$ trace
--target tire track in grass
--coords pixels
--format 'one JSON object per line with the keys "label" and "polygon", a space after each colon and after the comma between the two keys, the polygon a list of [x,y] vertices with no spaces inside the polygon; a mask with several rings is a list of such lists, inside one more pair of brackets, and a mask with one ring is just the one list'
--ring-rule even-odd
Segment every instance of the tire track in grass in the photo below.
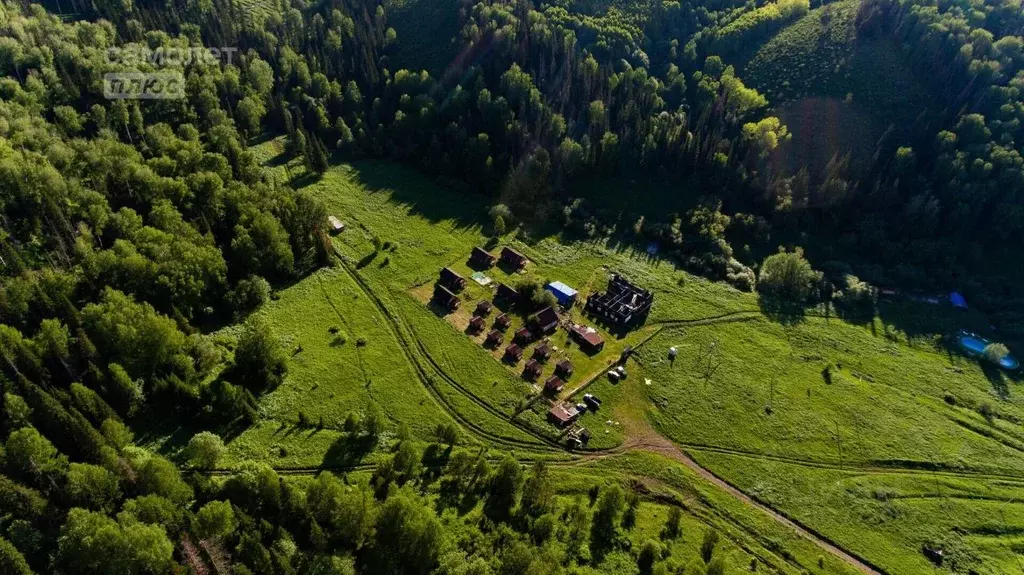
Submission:
{"label": "tire track in grass", "polygon": [[[557,442],[543,441],[530,441],[502,436],[486,430],[460,413],[457,408],[437,387],[432,377],[412,352],[403,327],[409,329],[401,321],[393,316],[391,312],[355,271],[350,268],[343,254],[335,248],[335,253],[340,258],[342,268],[377,308],[384,317],[406,360],[414,369],[420,381],[439,405],[459,424],[477,435],[495,443],[536,451],[547,451],[562,450]],[[514,425],[514,421],[506,420],[505,415],[474,395],[465,393],[464,388],[455,383],[427,354],[427,360],[446,382],[453,384],[457,391],[461,391],[475,404],[491,414]],[[531,429],[528,434],[537,436]],[[418,343],[422,352],[422,341]]]}
{"label": "tire track in grass", "polygon": [[828,538],[809,527],[789,517],[767,504],[741,490],[698,463],[677,445],[654,430],[649,424],[633,422],[634,428],[631,432],[631,442],[635,442],[646,450],[662,455],[680,463],[705,480],[739,501],[766,514],[778,523],[788,528],[863,573],[870,575],[882,575],[883,572],[866,560],[856,556],[840,547]]}

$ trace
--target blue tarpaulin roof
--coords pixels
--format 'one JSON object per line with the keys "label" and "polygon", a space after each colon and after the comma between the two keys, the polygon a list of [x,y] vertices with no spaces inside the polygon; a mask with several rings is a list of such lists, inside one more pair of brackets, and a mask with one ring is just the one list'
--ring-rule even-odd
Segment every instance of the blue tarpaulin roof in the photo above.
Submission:
{"label": "blue tarpaulin roof", "polygon": [[967,305],[966,300],[963,295],[958,292],[951,292],[949,296],[950,302],[954,307],[962,308],[967,310]]}
{"label": "blue tarpaulin roof", "polygon": [[566,303],[574,299],[578,292],[569,286],[559,281],[553,281],[546,285],[545,288],[546,289],[554,294],[559,303]]}

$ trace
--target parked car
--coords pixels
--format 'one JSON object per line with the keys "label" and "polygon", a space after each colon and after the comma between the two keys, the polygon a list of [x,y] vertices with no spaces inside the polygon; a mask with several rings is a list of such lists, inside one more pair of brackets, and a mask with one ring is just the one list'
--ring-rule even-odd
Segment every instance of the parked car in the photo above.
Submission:
{"label": "parked car", "polygon": [[583,399],[584,403],[588,405],[592,411],[596,411],[600,408],[601,404],[600,400],[594,396],[590,394],[584,394]]}

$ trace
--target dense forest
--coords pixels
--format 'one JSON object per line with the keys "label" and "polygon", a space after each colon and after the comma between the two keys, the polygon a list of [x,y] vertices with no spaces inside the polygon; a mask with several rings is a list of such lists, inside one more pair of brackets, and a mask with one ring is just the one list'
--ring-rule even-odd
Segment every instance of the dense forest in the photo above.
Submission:
{"label": "dense forest", "polygon": [[[254,421],[260,394],[282,381],[288,355],[264,322],[245,318],[281,285],[332,262],[325,209],[314,197],[268,175],[248,147],[260,138],[286,134],[288,153],[304,160],[311,178],[339,161],[370,157],[410,164],[464,193],[488,196],[496,228],[521,224],[526,235],[556,228],[568,236],[624,235],[661,243],[665,254],[691,270],[751,291],[760,283],[790,299],[816,301],[865,279],[876,285],[961,288],[988,306],[1013,301],[1024,238],[1024,15],[1019,0],[863,0],[856,15],[857,35],[891,41],[914,70],[940,87],[930,112],[912,126],[886,132],[863,167],[837,155],[821,173],[785,170],[778,154],[793,137],[763,95],[745,84],[735,65],[746,46],[762,42],[813,7],[808,1],[652,0],[621,11],[577,11],[570,1],[462,0],[458,7],[457,58],[438,74],[392,67],[400,37],[389,23],[389,5],[375,0],[267,0],[258,11],[240,0],[67,0],[40,4],[3,0],[0,23],[0,380],[3,385],[0,468],[0,564],[4,573],[210,573],[548,573],[581,563],[613,542],[637,503],[617,487],[594,489],[591,499],[556,503],[547,470],[460,449],[454,431],[442,428],[427,457],[399,431],[387,459],[370,477],[348,483],[325,472],[300,489],[263,464],[244,466],[222,481],[207,474],[224,448],[218,436],[200,432],[175,461],[132,444],[132,422],[165,415],[216,426]],[[110,55],[201,47],[236,47],[232,61],[178,63],[186,97],[161,101],[104,98],[104,74],[159,70],[159,62]],[[589,179],[636,175],[678,190],[680,209],[624,219],[579,191]],[[812,265],[829,273],[813,275],[794,293],[772,279],[806,263],[797,250],[759,262],[780,245],[806,247]],[[451,533],[438,515],[482,498],[487,511],[473,527]],[[379,413],[345,422],[352,434],[374,446],[384,433]],[[244,321],[237,343],[218,341],[207,328]],[[427,504],[421,492],[436,481],[444,495],[440,511]],[[722,573],[711,541],[705,572]],[[649,570],[658,549],[643,549],[638,554]],[[681,567],[661,560],[657,572]]]}

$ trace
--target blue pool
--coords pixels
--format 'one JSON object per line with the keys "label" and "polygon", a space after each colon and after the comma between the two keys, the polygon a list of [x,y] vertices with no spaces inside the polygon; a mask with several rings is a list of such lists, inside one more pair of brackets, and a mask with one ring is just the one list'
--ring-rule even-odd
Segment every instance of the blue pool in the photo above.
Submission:
{"label": "blue pool", "polygon": [[[983,353],[985,348],[990,342],[982,337],[967,333],[961,333],[959,336],[959,344],[966,350],[973,355],[979,355]],[[1000,367],[1009,370],[1014,370],[1020,367],[1018,360],[1011,355],[1007,355],[999,361]]]}

